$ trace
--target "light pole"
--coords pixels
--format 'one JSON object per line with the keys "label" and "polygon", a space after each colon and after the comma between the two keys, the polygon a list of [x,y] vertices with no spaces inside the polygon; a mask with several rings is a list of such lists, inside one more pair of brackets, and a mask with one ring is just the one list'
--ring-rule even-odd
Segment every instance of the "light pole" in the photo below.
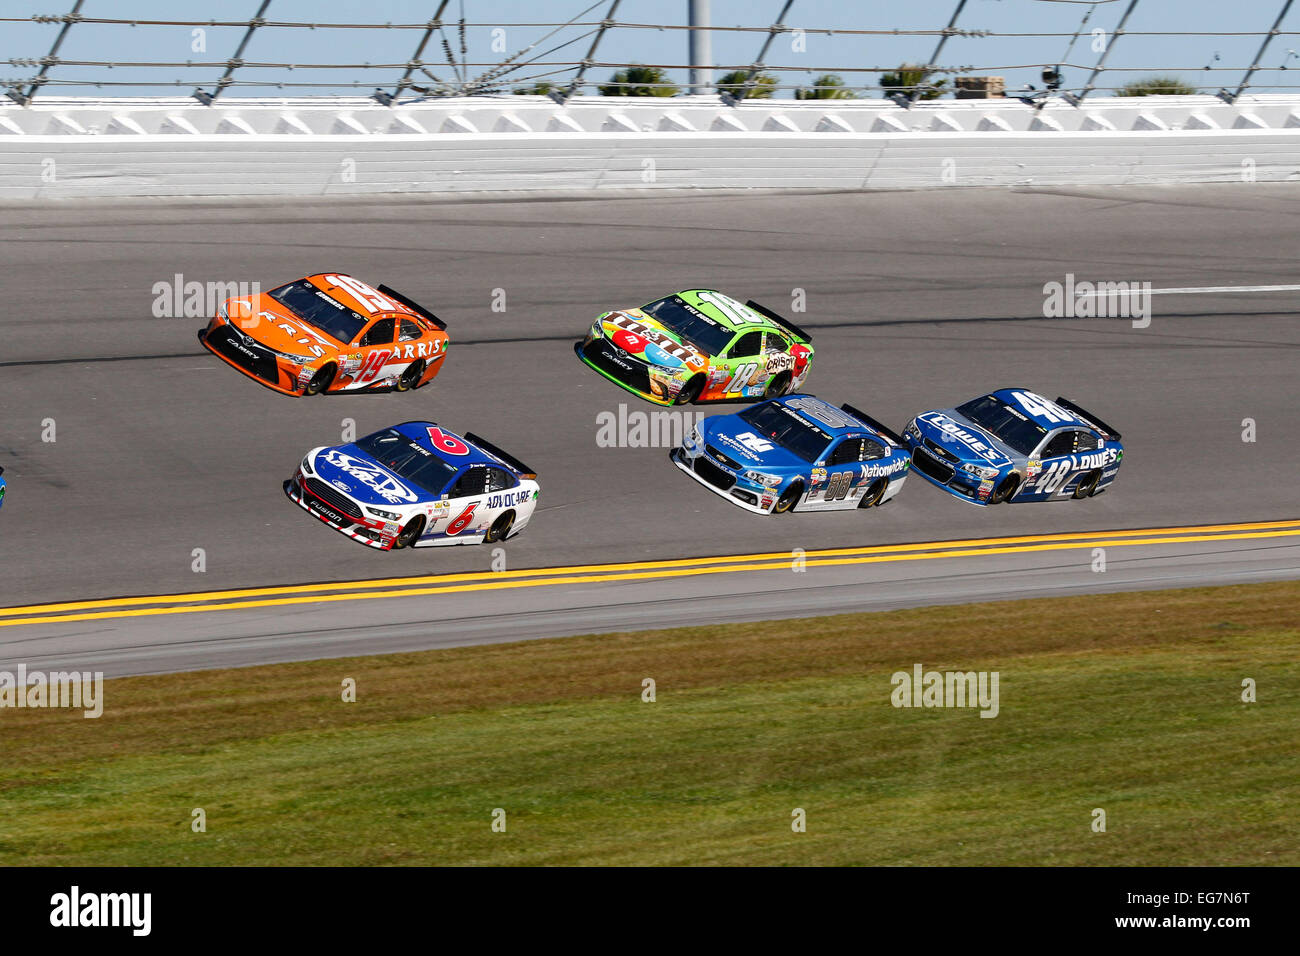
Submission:
{"label": "light pole", "polygon": [[688,23],[691,28],[688,33],[690,74],[689,83],[691,93],[707,93],[712,91],[713,79],[711,66],[712,62],[710,23],[710,9],[709,0],[688,0]]}

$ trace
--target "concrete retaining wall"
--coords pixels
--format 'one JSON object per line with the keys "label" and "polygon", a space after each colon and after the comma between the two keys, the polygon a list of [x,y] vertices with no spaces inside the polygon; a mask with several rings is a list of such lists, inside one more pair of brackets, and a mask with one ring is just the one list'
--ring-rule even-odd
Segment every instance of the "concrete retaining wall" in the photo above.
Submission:
{"label": "concrete retaining wall", "polygon": [[1300,96],[1257,96],[1230,106],[1210,97],[1107,98],[1088,101],[1082,110],[1057,102],[1040,111],[1014,100],[937,101],[905,109],[883,100],[749,103],[732,109],[707,96],[651,102],[582,96],[561,107],[542,96],[440,100],[391,108],[363,99],[228,100],[210,109],[186,100],[46,100],[31,107],[0,107],[0,199],[105,196],[198,196],[630,189],[635,188],[912,188],[987,185],[1070,185],[1300,180]]}

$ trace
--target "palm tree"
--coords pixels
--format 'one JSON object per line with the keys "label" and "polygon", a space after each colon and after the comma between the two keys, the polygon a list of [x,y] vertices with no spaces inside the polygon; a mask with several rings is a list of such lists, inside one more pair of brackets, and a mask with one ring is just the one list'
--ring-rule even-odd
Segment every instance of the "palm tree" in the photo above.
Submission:
{"label": "palm tree", "polygon": [[[904,63],[894,72],[883,74],[880,78],[880,84],[886,96],[897,93],[920,99],[936,99],[944,92],[941,88],[946,85],[947,79],[929,80],[934,71],[916,64]],[[919,87],[929,87],[924,90]]]}
{"label": "palm tree", "polygon": [[1187,95],[1196,93],[1197,89],[1187,84],[1178,77],[1170,75],[1165,75],[1131,81],[1118,91],[1118,96],[1176,95]]}
{"label": "palm tree", "polygon": [[608,84],[599,87],[599,93],[608,96],[645,96],[670,97],[678,94],[679,88],[668,80],[666,72],[659,67],[643,66],[631,66],[626,69],[617,71]]}
{"label": "palm tree", "polygon": [[554,82],[547,80],[535,81],[531,86],[513,88],[511,92],[516,95],[547,95],[555,90],[557,93],[560,88]]}
{"label": "palm tree", "polygon": [[799,89],[795,91],[795,99],[800,100],[837,99],[851,99],[856,97],[852,91],[846,88],[844,79],[836,74],[826,74],[817,78],[810,89]]}
{"label": "palm tree", "polygon": [[719,80],[716,88],[718,93],[727,93],[738,98],[748,83],[749,88],[744,97],[750,99],[760,99],[772,97],[778,82],[775,76],[767,73],[752,73],[746,69],[727,73]]}

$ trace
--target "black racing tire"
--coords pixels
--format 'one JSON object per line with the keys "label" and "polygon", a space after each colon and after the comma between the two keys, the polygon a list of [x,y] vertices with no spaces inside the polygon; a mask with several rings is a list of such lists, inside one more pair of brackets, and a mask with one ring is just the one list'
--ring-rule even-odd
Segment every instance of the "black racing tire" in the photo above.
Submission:
{"label": "black racing tire", "polygon": [[784,514],[793,510],[798,501],[803,496],[803,482],[795,481],[781,495],[773,507],[772,514]]}
{"label": "black racing tire", "polygon": [[857,507],[864,509],[876,506],[884,495],[888,487],[889,479],[882,476],[874,481],[862,496]]}
{"label": "black racing tire", "polygon": [[494,521],[485,535],[484,542],[489,543],[504,541],[512,529],[516,516],[514,510],[509,510],[501,515]]}
{"label": "black racing tire", "polygon": [[333,381],[337,371],[337,366],[333,363],[328,363],[321,367],[303,389],[303,395],[308,396],[320,394],[328,390]]}
{"label": "black racing tire", "polygon": [[1073,499],[1081,499],[1089,497],[1095,494],[1097,486],[1100,480],[1101,474],[1100,470],[1093,470],[1082,478],[1078,483],[1073,494]]}
{"label": "black racing tire", "polygon": [[425,370],[425,363],[422,358],[407,367],[399,377],[395,385],[395,391],[404,392],[416,387]]}
{"label": "black racing tire", "polygon": [[395,539],[392,548],[396,550],[412,546],[419,539],[425,524],[425,516],[415,516],[399,533]]}
{"label": "black racing tire", "polygon": [[780,372],[769,382],[763,393],[763,400],[768,400],[781,397],[788,393],[792,379],[789,372]]}
{"label": "black racing tire", "polygon": [[998,504],[1006,501],[1014,495],[1021,485],[1021,478],[1018,473],[1012,472],[1003,479],[994,490],[989,500],[989,504]]}
{"label": "black racing tire", "polygon": [[685,384],[674,399],[673,404],[678,405],[691,404],[698,400],[704,386],[704,376],[696,375]]}

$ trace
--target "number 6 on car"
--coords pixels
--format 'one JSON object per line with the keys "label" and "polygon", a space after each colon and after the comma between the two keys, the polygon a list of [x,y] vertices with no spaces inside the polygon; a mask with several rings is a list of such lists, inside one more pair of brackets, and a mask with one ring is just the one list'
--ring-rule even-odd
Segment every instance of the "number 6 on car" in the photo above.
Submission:
{"label": "number 6 on car", "polygon": [[474,434],[459,436],[431,422],[408,422],[385,429],[345,445],[316,448],[306,454],[293,477],[283,484],[287,496],[324,523],[357,541],[381,550],[503,541],[518,534],[531,520],[540,491],[535,472],[517,459]]}

